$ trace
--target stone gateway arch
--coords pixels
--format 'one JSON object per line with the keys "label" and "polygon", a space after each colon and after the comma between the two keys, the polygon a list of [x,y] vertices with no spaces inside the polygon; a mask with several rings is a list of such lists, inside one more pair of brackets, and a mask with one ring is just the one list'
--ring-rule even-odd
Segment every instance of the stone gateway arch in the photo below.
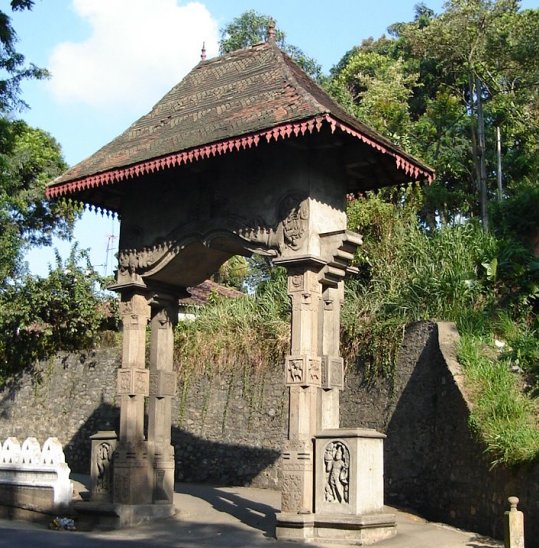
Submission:
{"label": "stone gateway arch", "polygon": [[[175,395],[176,379],[173,370],[173,333],[179,299],[188,287],[201,283],[233,255],[263,254],[288,270],[288,290],[292,305],[290,353],[284,367],[284,381],[289,388],[289,430],[283,445],[281,482],[282,508],[276,522],[278,538],[344,540],[350,543],[370,543],[394,534],[394,517],[382,513],[383,497],[382,435],[370,430],[339,430],[339,392],[343,386],[343,362],[339,350],[339,322],[345,276],[354,269],[349,265],[362,237],[346,229],[346,194],[433,177],[432,171],[344,111],[271,41],[208,60],[203,58],[184,79],[120,136],[52,182],[47,189],[48,198],[67,198],[116,214],[121,218],[119,261],[114,289],[120,294],[123,331],[122,362],[118,372],[117,391],[120,403],[120,431],[114,458],[113,501],[127,513],[146,512],[151,516],[171,514],[175,463],[171,437],[171,400]],[[147,322],[151,325],[149,369],[145,362]],[[146,399],[148,418],[147,432],[143,429]]]}

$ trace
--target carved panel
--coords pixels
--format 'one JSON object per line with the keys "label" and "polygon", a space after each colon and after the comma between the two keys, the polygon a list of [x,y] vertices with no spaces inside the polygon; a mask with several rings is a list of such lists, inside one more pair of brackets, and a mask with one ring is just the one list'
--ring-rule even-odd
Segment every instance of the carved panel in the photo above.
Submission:
{"label": "carved panel", "polygon": [[324,468],[324,476],[325,480],[324,491],[324,501],[337,504],[349,504],[350,462],[350,453],[348,448],[345,443],[339,440],[329,442],[325,449],[323,461],[321,464]]}
{"label": "carved panel", "polygon": [[321,362],[320,358],[309,358],[308,363],[309,364],[308,371],[308,375],[309,385],[316,386],[320,386],[321,384],[322,373],[321,372]]}
{"label": "carved panel", "polygon": [[149,395],[151,396],[160,398],[168,396],[176,396],[176,372],[158,370],[150,372],[150,378]]}
{"label": "carved panel", "polygon": [[320,358],[302,355],[293,355],[291,356],[287,356],[285,366],[285,371],[286,377],[284,382],[288,385],[313,386],[321,386],[322,377],[321,362]]}
{"label": "carved panel", "polygon": [[302,508],[302,503],[304,483],[304,479],[301,472],[287,472],[283,471],[281,481],[281,511],[294,513],[299,512]]}
{"label": "carved panel", "polygon": [[293,458],[290,460],[283,460],[282,466],[281,487],[281,510],[284,512],[298,512],[307,511],[310,509],[304,508],[305,492],[310,487],[306,484],[312,482],[312,470],[313,472],[312,460],[299,460]]}
{"label": "carved panel", "polygon": [[306,366],[305,362],[304,357],[297,357],[289,356],[286,360],[286,364],[285,368],[286,372],[286,384],[297,384],[301,385],[305,384],[307,376],[306,375]]}
{"label": "carved panel", "polygon": [[344,360],[340,357],[324,355],[321,362],[322,375],[321,386],[325,389],[344,389]]}
{"label": "carved panel", "polygon": [[144,396],[149,396],[149,371],[145,369],[122,368],[118,370],[117,383],[117,394],[121,396],[124,395],[133,396],[137,395]]}

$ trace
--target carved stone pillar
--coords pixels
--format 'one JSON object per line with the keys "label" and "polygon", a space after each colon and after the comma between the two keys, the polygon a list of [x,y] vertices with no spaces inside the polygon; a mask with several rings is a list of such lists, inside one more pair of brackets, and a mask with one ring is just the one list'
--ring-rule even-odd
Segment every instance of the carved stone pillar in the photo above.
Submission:
{"label": "carved stone pillar", "polygon": [[174,448],[171,444],[171,412],[172,400],[176,392],[176,375],[173,369],[173,357],[174,327],[177,323],[178,311],[177,298],[160,294],[154,297],[152,304],[150,361],[150,393],[148,411],[148,448],[153,460],[154,477],[153,484],[153,502],[172,503],[174,490]]}
{"label": "carved stone pillar", "polygon": [[283,454],[282,475],[282,497],[281,512],[285,514],[308,514],[313,512],[313,438],[318,428],[318,400],[321,383],[321,362],[318,350],[318,328],[320,300],[322,295],[317,270],[308,266],[288,268],[288,292],[292,302],[291,335],[291,354],[286,358],[285,371],[285,382],[289,389],[289,431]]}
{"label": "carved stone pillar", "polygon": [[320,350],[322,366],[322,389],[320,395],[321,400],[319,405],[320,415],[319,422],[321,429],[332,429],[339,428],[340,415],[339,410],[340,391],[344,388],[344,364],[343,359],[340,355],[340,313],[344,298],[344,282],[340,281],[336,287],[325,287],[322,296],[319,329]]}
{"label": "carved stone pillar", "polygon": [[149,372],[145,367],[145,350],[146,328],[150,315],[150,309],[146,295],[143,290],[125,288],[121,294],[120,310],[123,331],[122,364],[118,372],[117,393],[120,399],[120,433],[114,463],[113,494],[114,502],[126,504],[143,504],[151,502],[150,475],[148,464],[146,443],[144,437],[144,401],[149,392]]}

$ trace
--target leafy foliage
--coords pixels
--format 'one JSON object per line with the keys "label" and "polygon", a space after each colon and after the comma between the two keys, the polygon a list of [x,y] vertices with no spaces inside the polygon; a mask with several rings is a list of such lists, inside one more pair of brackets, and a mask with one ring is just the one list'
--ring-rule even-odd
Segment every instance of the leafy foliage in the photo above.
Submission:
{"label": "leafy foliage", "polygon": [[77,213],[75,209],[63,202],[51,202],[44,199],[45,184],[67,168],[62,156],[59,145],[50,135],[41,130],[32,128],[22,121],[11,122],[0,119],[0,200],[0,283],[0,287],[4,286],[8,280],[20,275],[22,254],[29,245],[49,245],[53,234],[65,237],[69,236],[73,222]]}
{"label": "leafy foliage", "polygon": [[[405,325],[415,321],[429,319],[455,321],[463,338],[461,360],[466,370],[466,379],[474,405],[470,424],[485,444],[494,464],[512,464],[536,458],[539,450],[539,426],[536,420],[536,398],[539,388],[539,325],[536,313],[539,300],[539,268],[529,246],[519,239],[522,235],[509,221],[499,236],[485,233],[477,222],[471,220],[426,231],[416,216],[422,205],[417,187],[410,187],[397,201],[373,193],[351,203],[348,211],[350,228],[363,233],[365,244],[358,252],[357,263],[360,270],[358,278],[348,284],[343,313],[343,347],[348,364],[360,363],[372,375],[391,375]],[[530,192],[528,185],[523,185],[521,192],[497,207],[509,220],[515,204],[521,203]],[[518,228],[536,225],[535,209],[530,208],[529,217],[525,217],[526,209],[522,208]],[[496,339],[501,349],[495,350]]]}
{"label": "leafy foliage", "polygon": [[489,264],[497,255],[496,241],[484,233],[476,223],[447,226],[430,232],[423,230],[417,219],[417,208],[422,206],[418,187],[410,186],[404,200],[395,203],[384,200],[382,196],[371,194],[351,203],[348,209],[349,228],[363,234],[365,244],[358,251],[357,262],[360,272],[358,277],[349,283],[343,313],[345,347],[348,351],[348,361],[354,364],[359,354],[373,373],[390,373],[395,362],[394,357],[402,338],[403,328],[409,322],[432,319],[459,321],[461,315],[474,310],[480,310],[488,304],[493,284],[482,264]]}
{"label": "leafy foliage", "polygon": [[65,262],[57,255],[55,268],[50,268],[47,278],[28,276],[16,283],[8,285],[0,294],[0,380],[5,381],[9,376],[34,365],[35,361],[46,359],[60,350],[71,351],[93,347],[99,339],[99,335],[104,328],[116,328],[116,301],[106,297],[98,289],[104,285],[105,280],[94,271],[85,252],[79,252],[75,246]]}
{"label": "leafy foliage", "polygon": [[[539,133],[538,116],[538,62],[534,50],[539,34],[539,10],[520,10],[516,0],[449,0],[441,14],[437,15],[423,5],[418,5],[414,22],[393,24],[390,28],[390,38],[369,39],[347,53],[332,71],[327,89],[352,112],[436,168],[437,178],[433,186],[426,191],[421,217],[433,228],[437,222],[448,222],[478,214],[478,152],[485,156],[488,194],[494,196],[496,172],[495,127],[501,127],[503,150],[503,172],[507,195],[511,194],[512,184],[526,177],[532,179],[537,171]],[[477,108],[479,94],[484,112],[485,150],[479,151]]]}
{"label": "leafy foliage", "polygon": [[[25,66],[25,60],[24,56],[16,51],[15,47],[17,40],[16,33],[11,24],[11,19],[4,11],[0,10],[0,70],[2,74],[2,78],[0,78],[0,112],[4,113],[27,106],[20,97],[20,85],[23,80],[28,79],[42,79],[48,76],[47,71],[32,64]],[[11,0],[11,6],[12,10],[17,11],[31,9],[34,3],[33,0]]]}

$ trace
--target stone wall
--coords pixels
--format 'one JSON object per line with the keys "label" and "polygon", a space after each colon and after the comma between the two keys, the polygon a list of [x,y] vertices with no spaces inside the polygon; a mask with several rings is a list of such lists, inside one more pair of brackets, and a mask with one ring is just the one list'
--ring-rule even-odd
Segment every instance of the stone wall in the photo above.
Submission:
{"label": "stone wall", "polygon": [[39,364],[34,374],[23,374],[0,392],[0,440],[13,435],[21,440],[29,436],[35,436],[41,444],[49,437],[57,437],[63,445],[67,463],[73,472],[89,473],[91,444],[89,437],[100,429],[116,429],[119,417],[119,410],[115,407],[116,371],[120,360],[118,348],[110,348],[78,354],[61,354],[47,362]]}
{"label": "stone wall", "polygon": [[[453,350],[455,333],[445,324],[419,323],[408,327],[393,378],[371,381],[353,368],[349,368],[341,403],[341,426],[346,427],[371,427],[387,433],[385,448],[385,496],[388,503],[415,510],[425,517],[497,537],[502,535],[502,518],[509,494],[521,498],[520,507],[525,513],[528,548],[538,546],[539,530],[539,467],[491,470],[482,448],[471,435],[467,424],[469,412]],[[281,364],[263,373],[246,374],[241,368],[230,375],[196,377],[180,390],[173,411],[174,422],[172,437],[176,450],[176,479],[234,485],[251,484],[264,487],[277,487],[280,449],[287,429],[287,401]],[[119,362],[119,349],[106,349],[79,355],[63,355],[40,367],[39,381],[25,374],[0,393],[0,440],[12,435],[23,438],[32,434],[41,442],[50,436],[57,436],[64,445],[67,462],[73,471],[89,473],[90,436],[99,430],[117,429],[119,411],[115,405],[115,372]]]}
{"label": "stone wall", "polygon": [[398,360],[398,366],[393,377],[369,383],[359,371],[349,371],[342,399],[342,426],[361,424],[386,432],[387,436],[384,450],[385,468],[385,495],[387,503],[417,511],[423,517],[498,538],[503,538],[503,514],[508,508],[507,497],[514,494],[520,498],[519,508],[526,514],[526,547],[539,547],[539,466],[522,467],[514,469],[492,468],[483,448],[472,435],[468,426],[469,405],[466,399],[460,369],[455,357],[456,330],[452,324],[419,323],[409,327]]}

